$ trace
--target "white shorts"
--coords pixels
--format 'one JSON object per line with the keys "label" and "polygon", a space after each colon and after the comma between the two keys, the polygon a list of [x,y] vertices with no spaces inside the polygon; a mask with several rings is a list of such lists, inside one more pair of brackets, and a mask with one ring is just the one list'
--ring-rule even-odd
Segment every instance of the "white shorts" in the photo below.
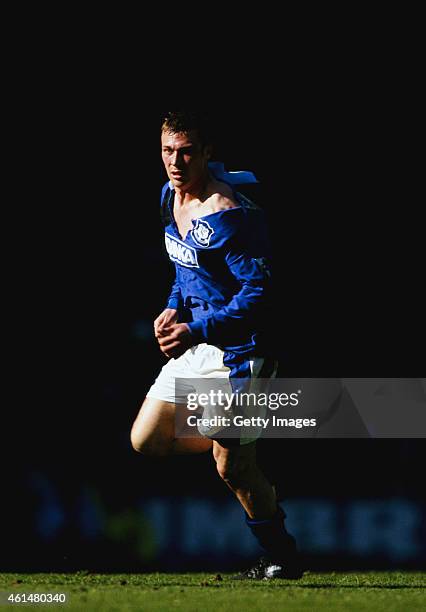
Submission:
{"label": "white shorts", "polygon": [[[189,349],[177,359],[171,359],[162,369],[159,375],[147,394],[149,397],[172,403],[184,408],[187,403],[189,394],[203,394],[208,393],[211,386],[225,394],[230,394],[234,390],[231,381],[236,373],[224,364],[224,351],[215,346],[203,343]],[[245,362],[245,371],[249,379],[249,385],[250,393],[266,390],[270,379],[276,376],[278,363],[270,358],[255,357]],[[243,445],[254,441],[262,434],[262,428],[239,428],[231,431],[219,424],[198,426],[198,431],[202,436],[221,440],[221,444],[229,443],[228,439],[236,440],[236,444]],[[202,418],[206,418],[209,424],[209,419],[219,415],[229,417],[232,413],[213,405],[204,407]],[[253,415],[259,416],[259,408],[255,407]]]}
{"label": "white shorts", "polygon": [[[197,379],[211,378],[218,379],[223,379],[229,384],[230,368],[223,364],[224,351],[213,345],[202,343],[187,350],[183,355],[176,359],[172,358],[164,365],[159,375],[148,392],[146,396],[176,404],[186,403],[187,397],[187,392],[197,391]],[[262,378],[275,378],[278,364],[274,361],[266,377],[264,368],[267,358],[259,357],[253,357],[250,361],[251,379]],[[176,378],[181,379],[195,379],[191,388],[182,388],[183,393],[176,397]]]}

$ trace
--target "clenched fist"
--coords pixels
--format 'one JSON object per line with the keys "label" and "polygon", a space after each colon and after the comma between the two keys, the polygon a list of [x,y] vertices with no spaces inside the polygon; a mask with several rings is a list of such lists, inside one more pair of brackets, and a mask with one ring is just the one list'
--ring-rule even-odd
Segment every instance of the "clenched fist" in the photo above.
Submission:
{"label": "clenched fist", "polygon": [[175,323],[167,326],[163,326],[161,329],[161,333],[157,337],[161,351],[169,358],[177,358],[183,354],[187,349],[194,345],[193,338],[190,332],[189,326],[185,323]]}
{"label": "clenched fist", "polygon": [[158,338],[162,335],[163,329],[169,325],[177,322],[178,316],[177,310],[173,309],[167,308],[155,319],[154,323],[154,327],[155,337]]}

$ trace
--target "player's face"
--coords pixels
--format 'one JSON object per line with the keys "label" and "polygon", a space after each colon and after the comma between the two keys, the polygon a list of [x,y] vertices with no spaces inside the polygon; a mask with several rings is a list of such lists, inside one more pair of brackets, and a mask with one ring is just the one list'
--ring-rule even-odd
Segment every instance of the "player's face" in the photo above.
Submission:
{"label": "player's face", "polygon": [[210,156],[210,152],[209,147],[203,147],[195,130],[188,133],[177,133],[163,132],[161,140],[162,142],[162,158],[168,176],[174,187],[181,189],[186,189],[203,179],[207,170],[207,163]]}

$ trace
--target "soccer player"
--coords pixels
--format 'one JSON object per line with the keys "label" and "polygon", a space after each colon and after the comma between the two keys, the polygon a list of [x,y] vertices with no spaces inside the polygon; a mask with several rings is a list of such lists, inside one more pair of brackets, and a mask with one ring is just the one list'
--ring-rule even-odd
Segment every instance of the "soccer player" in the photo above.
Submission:
{"label": "soccer player", "polygon": [[274,488],[256,464],[256,439],[220,437],[220,429],[205,427],[200,430],[204,437],[177,437],[176,433],[182,413],[178,409],[184,400],[176,396],[175,379],[225,379],[238,388],[238,381],[257,378],[265,379],[276,375],[277,362],[267,354],[266,336],[272,321],[268,308],[271,278],[269,249],[263,212],[235,189],[233,185],[253,181],[252,173],[227,173],[221,164],[209,162],[212,150],[208,127],[201,114],[188,112],[171,112],[164,120],[161,131],[162,157],[169,180],[163,189],[161,203],[167,253],[176,268],[176,277],[166,308],[154,321],[154,330],[160,349],[169,360],[150,389],[132,428],[131,437],[133,449],[144,454],[164,456],[176,453],[200,453],[212,449],[219,475],[234,493],[244,509],[247,524],[266,553],[253,567],[236,577],[241,579],[300,578],[302,572],[294,538],[285,530],[283,510],[278,506]]}

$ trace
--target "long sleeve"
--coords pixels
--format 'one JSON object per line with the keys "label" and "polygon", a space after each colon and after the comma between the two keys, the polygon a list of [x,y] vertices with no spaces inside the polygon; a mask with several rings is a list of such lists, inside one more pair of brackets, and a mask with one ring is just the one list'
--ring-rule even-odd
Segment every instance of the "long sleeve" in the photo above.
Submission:
{"label": "long sleeve", "polygon": [[182,305],[182,296],[180,287],[177,278],[175,278],[170,294],[168,298],[166,308],[177,309]]}

